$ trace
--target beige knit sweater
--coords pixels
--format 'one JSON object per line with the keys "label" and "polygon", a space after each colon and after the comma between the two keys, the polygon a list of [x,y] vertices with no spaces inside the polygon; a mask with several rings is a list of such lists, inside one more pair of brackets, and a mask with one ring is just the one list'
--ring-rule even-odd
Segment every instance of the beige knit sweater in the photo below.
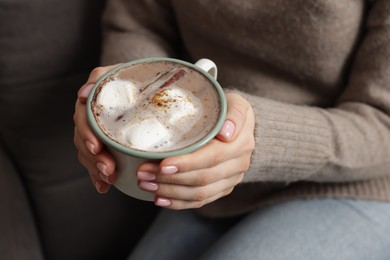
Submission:
{"label": "beige knit sweater", "polygon": [[390,201],[390,0],[367,1],[359,0],[181,0],[149,0],[139,1],[113,0],[108,3],[104,19],[104,43],[103,64],[111,64],[151,56],[170,56],[192,61],[205,57],[215,61],[219,69],[219,82],[227,89],[234,89],[246,97],[254,108],[256,120],[255,136],[256,144],[250,168],[243,181],[230,195],[199,209],[202,214],[215,217],[239,214],[268,203],[294,198],[337,197],[368,199]]}

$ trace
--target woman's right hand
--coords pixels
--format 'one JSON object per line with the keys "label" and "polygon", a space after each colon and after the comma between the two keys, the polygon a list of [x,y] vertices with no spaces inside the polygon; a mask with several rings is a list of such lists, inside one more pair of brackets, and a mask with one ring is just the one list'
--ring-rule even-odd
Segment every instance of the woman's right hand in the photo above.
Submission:
{"label": "woman's right hand", "polygon": [[90,128],[87,121],[86,106],[87,98],[94,85],[98,80],[99,78],[110,70],[119,65],[119,64],[116,65],[96,68],[91,72],[87,81],[80,89],[78,92],[78,96],[75,107],[75,112],[73,117],[75,126],[74,131],[74,143],[78,151],[78,160],[88,171],[93,184],[99,193],[106,193],[118,176],[115,171],[115,162],[111,154],[105,149],[103,144],[95,135]]}

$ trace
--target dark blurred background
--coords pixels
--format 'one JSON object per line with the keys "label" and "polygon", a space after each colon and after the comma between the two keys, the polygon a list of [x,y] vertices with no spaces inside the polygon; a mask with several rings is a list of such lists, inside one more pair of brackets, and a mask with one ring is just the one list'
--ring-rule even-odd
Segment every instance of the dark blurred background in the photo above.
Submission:
{"label": "dark blurred background", "polygon": [[100,19],[104,5],[104,0],[0,0],[0,255],[0,259],[36,259],[75,260],[124,259],[139,236],[153,217],[156,209],[153,205],[130,198],[120,193],[114,188],[106,195],[98,194],[91,183],[85,169],[78,163],[76,150],[73,144],[73,112],[78,90],[86,80],[90,71],[99,64],[101,33]]}

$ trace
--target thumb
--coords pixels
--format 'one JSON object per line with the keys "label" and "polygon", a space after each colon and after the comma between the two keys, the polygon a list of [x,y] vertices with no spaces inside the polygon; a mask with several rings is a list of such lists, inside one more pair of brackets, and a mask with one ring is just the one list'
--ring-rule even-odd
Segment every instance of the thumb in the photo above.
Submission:
{"label": "thumb", "polygon": [[92,89],[94,85],[103,75],[121,64],[122,63],[119,63],[114,65],[103,67],[97,67],[92,70],[87,81],[79,90],[77,94],[78,94],[78,98],[81,103],[84,104],[86,103],[88,96]]}
{"label": "thumb", "polygon": [[246,121],[247,117],[247,113],[250,106],[249,102],[241,96],[237,94],[233,93],[227,93],[226,96],[228,106],[227,109],[227,116],[225,121],[222,127],[217,136],[218,139],[223,142],[230,142],[234,140],[238,136],[242,129]]}

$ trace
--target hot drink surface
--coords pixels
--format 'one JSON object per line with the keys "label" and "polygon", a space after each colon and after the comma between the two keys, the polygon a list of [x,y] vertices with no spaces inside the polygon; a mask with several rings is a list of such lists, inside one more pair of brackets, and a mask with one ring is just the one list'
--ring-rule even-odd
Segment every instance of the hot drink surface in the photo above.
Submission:
{"label": "hot drink surface", "polygon": [[109,138],[122,145],[135,150],[157,152],[167,152],[182,149],[204,138],[216,125],[220,110],[220,104],[217,91],[211,81],[198,71],[184,65],[167,61],[158,61],[131,65],[121,69],[101,82],[97,88],[92,100],[92,110],[99,127]]}

